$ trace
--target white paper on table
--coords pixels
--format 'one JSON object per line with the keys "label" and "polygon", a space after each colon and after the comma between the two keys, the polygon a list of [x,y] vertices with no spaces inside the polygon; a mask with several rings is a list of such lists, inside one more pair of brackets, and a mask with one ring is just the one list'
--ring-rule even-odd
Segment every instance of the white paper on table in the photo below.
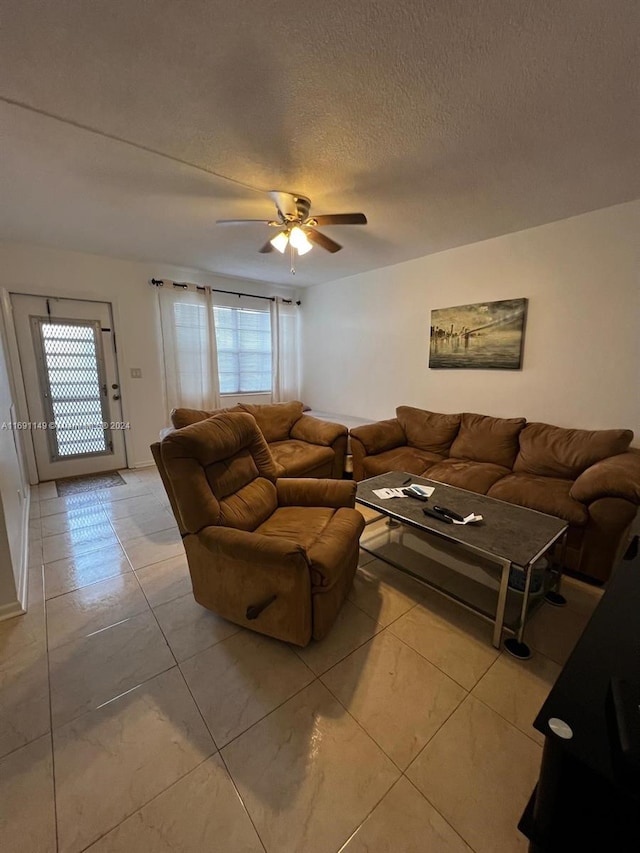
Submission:
{"label": "white paper on table", "polygon": [[452,518],[454,524],[462,525],[466,525],[466,524],[478,522],[483,520],[482,515],[476,515],[472,513],[467,516],[461,521]]}
{"label": "white paper on table", "polygon": [[380,499],[386,499],[400,497],[405,497],[402,491],[402,488],[383,488],[381,489],[373,490],[373,494]]}
{"label": "white paper on table", "polygon": [[412,485],[418,485],[423,491],[426,497],[430,497],[433,493],[435,489],[434,487],[429,487],[418,484],[408,484],[404,486],[393,488],[389,487],[375,490],[373,490],[373,494],[380,499],[398,498],[407,497],[404,493],[404,489],[408,488]]}

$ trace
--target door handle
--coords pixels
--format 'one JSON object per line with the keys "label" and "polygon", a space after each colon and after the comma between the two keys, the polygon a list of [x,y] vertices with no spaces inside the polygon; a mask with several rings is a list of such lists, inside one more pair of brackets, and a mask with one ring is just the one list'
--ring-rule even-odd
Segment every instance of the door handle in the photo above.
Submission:
{"label": "door handle", "polygon": [[115,400],[120,400],[120,395],[118,394],[113,394],[112,399]]}

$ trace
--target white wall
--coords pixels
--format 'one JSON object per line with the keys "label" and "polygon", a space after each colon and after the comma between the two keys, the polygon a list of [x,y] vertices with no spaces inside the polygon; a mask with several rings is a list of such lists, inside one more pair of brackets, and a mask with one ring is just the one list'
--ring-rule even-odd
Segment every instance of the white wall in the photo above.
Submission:
{"label": "white wall", "polygon": [[[425,257],[308,289],[305,293],[303,309],[303,399],[316,409],[375,419],[393,417],[396,405],[406,404],[443,412],[472,411],[500,416],[522,416],[564,426],[586,428],[628,427],[636,431],[635,443],[640,445],[640,290],[639,270],[640,200]],[[427,365],[430,310],[468,303],[528,297],[529,303],[522,371],[456,370],[430,370]]]}
{"label": "white wall", "polygon": [[13,398],[11,384],[6,361],[3,324],[0,317],[0,619],[20,612],[19,600],[24,596],[23,582],[25,578],[28,513],[27,486],[25,481],[17,434],[8,425],[14,421]]}
{"label": "white wall", "polygon": [[[132,425],[126,436],[129,465],[133,467],[151,463],[150,444],[157,439],[160,429],[168,424],[168,415],[163,397],[160,332],[156,290],[147,283],[152,277],[206,284],[223,289],[266,295],[279,295],[297,298],[296,292],[285,287],[233,279],[159,263],[138,263],[100,256],[33,246],[6,243],[0,245],[0,286],[11,292],[109,301],[113,304],[124,415]],[[131,367],[142,368],[143,379],[130,379]]]}

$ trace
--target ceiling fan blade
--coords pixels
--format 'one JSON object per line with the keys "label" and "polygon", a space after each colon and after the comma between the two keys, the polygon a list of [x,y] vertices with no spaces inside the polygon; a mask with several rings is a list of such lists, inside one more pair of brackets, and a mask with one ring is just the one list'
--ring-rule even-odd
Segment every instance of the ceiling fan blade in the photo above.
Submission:
{"label": "ceiling fan blade", "polygon": [[274,251],[274,249],[270,241],[267,241],[259,250],[260,253],[269,253]]}
{"label": "ceiling fan blade", "polygon": [[233,224],[231,225],[242,224],[270,224],[270,220],[266,220],[258,219],[260,220],[238,219],[231,219],[227,220],[217,220],[216,223],[218,225],[226,225]]}
{"label": "ceiling fan blade", "polygon": [[367,217],[362,213],[347,213],[343,214],[323,215],[310,217],[309,224],[314,224],[319,226],[334,225],[360,224],[364,225],[367,224]]}
{"label": "ceiling fan blade", "polygon": [[341,250],[342,246],[325,235],[320,232],[315,230],[312,228],[305,228],[305,233],[310,241],[318,245],[331,253],[335,253]]}

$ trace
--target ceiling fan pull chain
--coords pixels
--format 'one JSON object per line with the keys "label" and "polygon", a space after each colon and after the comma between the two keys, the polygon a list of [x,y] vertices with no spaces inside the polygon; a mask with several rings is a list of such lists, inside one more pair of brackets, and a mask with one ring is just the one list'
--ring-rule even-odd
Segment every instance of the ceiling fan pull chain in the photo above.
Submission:
{"label": "ceiling fan pull chain", "polygon": [[290,258],[291,267],[290,271],[292,275],[296,274],[295,268],[294,251],[294,247],[289,242]]}

